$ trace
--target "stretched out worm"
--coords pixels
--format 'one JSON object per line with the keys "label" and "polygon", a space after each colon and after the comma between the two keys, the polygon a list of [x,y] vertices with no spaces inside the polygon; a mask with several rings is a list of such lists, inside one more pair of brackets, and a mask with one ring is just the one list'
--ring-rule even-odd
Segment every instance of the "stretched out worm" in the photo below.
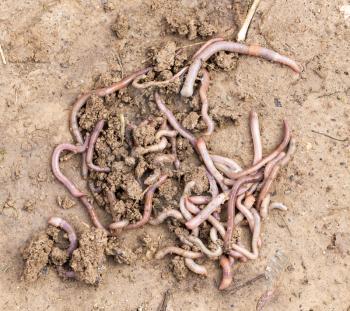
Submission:
{"label": "stretched out worm", "polygon": [[129,220],[125,219],[126,220],[123,220],[111,223],[109,226],[109,229],[112,230],[119,230],[125,228],[128,224],[129,226]]}
{"label": "stretched out worm", "polygon": [[134,88],[142,89],[155,86],[159,87],[167,85],[172,82],[179,78],[188,70],[188,66],[187,66],[183,68],[169,79],[162,81],[151,81],[142,83],[138,82],[146,77],[144,74],[139,76],[134,79],[132,84]]}
{"label": "stretched out worm", "polygon": [[196,149],[200,155],[207,169],[210,173],[216,180],[220,186],[223,191],[229,190],[228,189],[228,187],[223,183],[224,178],[221,173],[217,170],[208,152],[204,139],[201,137],[197,139],[196,144]]}
{"label": "stretched out worm", "polygon": [[152,209],[152,205],[154,193],[166,180],[168,176],[166,175],[162,175],[156,183],[149,188],[145,195],[145,199],[143,215],[141,219],[138,222],[131,224],[128,225],[124,228],[129,229],[136,229],[143,226],[144,225],[149,221],[151,215]]}
{"label": "stretched out worm", "polygon": [[267,194],[263,200],[262,200],[259,212],[262,219],[264,219],[268,216],[269,210],[270,201],[271,199],[271,195],[269,194]]}
{"label": "stretched out worm", "polygon": [[269,210],[277,209],[279,210],[286,211],[288,210],[287,205],[286,207],[283,203],[277,202],[272,202],[269,206]]}
{"label": "stretched out worm", "polygon": [[285,56],[279,54],[271,50],[258,46],[247,46],[239,43],[227,41],[220,41],[209,45],[194,59],[188,71],[183,87],[181,91],[181,95],[185,97],[190,97],[193,93],[193,86],[199,71],[203,63],[208,60],[211,56],[220,51],[235,52],[239,54],[243,54],[253,56],[257,56],[272,61],[287,65],[295,71],[300,74],[301,70],[297,63]]}
{"label": "stretched out worm", "polygon": [[237,259],[243,262],[247,262],[248,261],[247,257],[244,256],[244,255],[237,251],[232,250],[231,249],[228,253],[230,257],[235,258],[233,259]]}
{"label": "stretched out worm", "polygon": [[231,246],[233,250],[235,250],[241,253],[246,257],[252,260],[257,259],[258,257],[259,252],[258,241],[260,236],[260,232],[261,224],[260,217],[257,211],[254,208],[250,211],[252,211],[254,218],[254,228],[252,240],[252,252],[248,251],[245,247],[234,244]]}
{"label": "stretched out worm", "polygon": [[204,244],[201,239],[192,235],[188,235],[190,236],[187,236],[187,239],[199,248],[208,258],[215,259],[218,257],[222,255],[223,251],[221,246],[219,245],[217,245],[217,247],[215,251],[212,251],[207,248]]}
{"label": "stretched out worm", "polygon": [[193,259],[197,259],[203,257],[203,254],[199,252],[195,252],[186,250],[178,247],[170,246],[169,246],[157,252],[155,256],[156,259],[160,259],[164,258],[167,254],[174,254],[187,258]]}
{"label": "stretched out worm", "polygon": [[213,121],[208,114],[208,105],[209,107],[207,95],[210,81],[208,72],[206,69],[202,69],[202,71],[201,86],[199,90],[199,94],[201,99],[202,106],[201,108],[201,112],[202,118],[206,125],[207,125],[207,129],[205,133],[202,135],[204,135],[208,136],[212,134],[214,130],[214,123]]}
{"label": "stretched out worm", "polygon": [[251,110],[249,119],[250,121],[250,128],[253,142],[254,150],[254,154],[253,165],[259,162],[262,158],[262,145],[260,133],[259,122],[257,113]]}
{"label": "stretched out worm", "polygon": [[64,151],[70,151],[74,153],[81,153],[85,152],[86,149],[89,141],[88,135],[83,145],[78,145],[66,144],[68,143],[58,145],[54,150],[52,156],[51,167],[52,165],[52,171],[55,176],[69,191],[72,195],[73,197],[77,197],[78,198],[84,196],[84,193],[83,193],[65,176],[64,176],[60,170],[59,166],[59,162],[60,154]]}
{"label": "stretched out worm", "polygon": [[284,120],[284,136],[282,141],[278,147],[271,153],[267,156],[254,165],[249,168],[237,173],[232,173],[229,178],[235,179],[254,173],[258,170],[277,156],[282,151],[288,146],[291,137],[290,130],[288,124],[286,120]]}
{"label": "stretched out worm", "polygon": [[169,209],[171,210],[166,210],[160,213],[155,219],[152,219],[148,222],[152,225],[158,225],[162,223],[165,219],[170,218],[174,218],[179,221],[182,222],[186,221],[185,220],[182,214],[182,213],[177,210],[173,209]]}
{"label": "stretched out worm", "polygon": [[275,165],[279,162],[280,162],[280,160],[286,156],[286,154],[285,152],[281,152],[280,154],[273,159],[268,163],[267,164],[264,170],[264,178],[267,179],[271,172],[271,171]]}
{"label": "stretched out worm", "polygon": [[204,50],[210,45],[216,42],[220,41],[224,41],[224,38],[218,37],[219,38],[214,38],[209,40],[202,45],[196,52],[192,57],[192,61],[193,60]]}
{"label": "stretched out worm", "polygon": [[228,199],[228,194],[226,193],[221,193],[210,201],[208,205],[203,209],[194,217],[185,224],[187,228],[192,230],[197,227],[201,225],[204,221],[206,221],[211,214],[222,204]]}
{"label": "stretched out worm", "polygon": [[86,160],[88,167],[92,170],[99,172],[106,172],[106,173],[110,172],[110,168],[106,167],[103,168],[93,164],[93,154],[95,145],[98,138],[104,126],[105,122],[105,120],[101,120],[96,123],[96,124],[91,134],[91,135],[88,148],[86,154]]}
{"label": "stretched out worm", "polygon": [[85,195],[81,197],[80,196],[80,200],[83,204],[87,210],[89,214],[91,220],[95,227],[101,229],[107,233],[108,235],[108,232],[101,223],[97,215],[93,206],[92,206],[88,200],[88,199]]}
{"label": "stretched out worm", "polygon": [[227,225],[226,234],[224,239],[224,243],[225,249],[228,249],[231,239],[233,231],[234,226],[235,206],[238,192],[242,185],[253,182],[259,181],[262,177],[262,173],[258,173],[254,176],[244,176],[237,180],[231,191],[227,209]]}
{"label": "stretched out worm", "polygon": [[211,173],[207,170],[206,169],[206,173],[209,183],[209,191],[211,195],[213,198],[217,196],[219,194],[219,190],[215,179]]}
{"label": "stretched out worm", "polygon": [[222,276],[221,281],[219,286],[219,290],[223,290],[229,287],[232,282],[233,279],[232,266],[230,262],[229,258],[224,255],[223,254],[220,258],[220,265],[222,269]]}
{"label": "stretched out worm", "polygon": [[193,272],[200,275],[207,276],[208,274],[207,269],[203,266],[196,263],[193,259],[189,258],[185,258],[185,264],[188,269]]}
{"label": "stretched out worm", "polygon": [[65,231],[68,235],[68,238],[70,242],[70,246],[67,250],[68,256],[71,256],[74,250],[77,249],[78,245],[78,240],[74,229],[68,222],[61,218],[57,217],[51,217],[48,221],[49,224],[53,226],[58,227]]}
{"label": "stretched out worm", "polygon": [[189,140],[189,141],[194,147],[196,139],[189,131],[188,131],[182,127],[173,114],[166,106],[163,101],[160,97],[157,91],[154,93],[155,101],[160,111],[164,113],[168,121],[172,127],[172,128],[176,130],[180,135]]}

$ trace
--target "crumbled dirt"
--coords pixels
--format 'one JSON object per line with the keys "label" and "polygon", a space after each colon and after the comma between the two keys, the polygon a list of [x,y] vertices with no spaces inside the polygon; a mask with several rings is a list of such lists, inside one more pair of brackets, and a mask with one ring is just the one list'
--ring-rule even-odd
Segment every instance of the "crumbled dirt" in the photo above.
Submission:
{"label": "crumbled dirt", "polygon": [[184,262],[184,258],[180,256],[175,256],[171,261],[171,265],[173,274],[178,281],[185,280],[188,274],[188,270]]}
{"label": "crumbled dirt", "polygon": [[129,29],[129,25],[127,16],[126,16],[119,14],[116,18],[114,23],[111,25],[111,29],[118,39],[122,39],[126,37],[127,34]]}
{"label": "crumbled dirt", "polygon": [[120,264],[125,264],[130,265],[134,264],[137,258],[136,254],[129,248],[121,243],[117,237],[112,237],[108,239],[108,241],[107,246],[105,251],[107,256],[112,256],[115,261]]}
{"label": "crumbled dirt", "polygon": [[64,209],[69,209],[75,206],[76,205],[74,201],[70,198],[67,196],[58,196],[57,198],[57,202],[60,207]]}
{"label": "crumbled dirt", "polygon": [[185,128],[189,130],[193,130],[197,127],[200,116],[195,112],[191,112],[183,119],[182,124]]}
{"label": "crumbled dirt", "polygon": [[73,252],[72,258],[70,264],[70,265],[75,273],[77,279],[91,285],[98,285],[102,279],[102,275],[105,269],[105,265],[106,259],[105,254],[105,250],[107,246],[107,237],[105,232],[99,229],[93,229],[83,232],[79,240],[79,248]]}
{"label": "crumbled dirt", "polygon": [[191,181],[195,181],[195,185],[193,189],[193,192],[197,194],[202,194],[208,191],[209,189],[209,182],[206,174],[206,170],[204,166],[198,166],[200,167],[192,168],[185,176],[185,182],[187,183]]}
{"label": "crumbled dirt", "polygon": [[23,210],[25,210],[27,212],[32,212],[36,209],[35,208],[36,201],[32,199],[28,199],[30,200],[25,201],[23,206]]}
{"label": "crumbled dirt", "polygon": [[153,54],[153,61],[155,65],[154,70],[157,72],[162,72],[165,70],[169,70],[173,67],[175,59],[176,47],[176,43],[172,41],[169,41],[164,44],[158,49],[155,49],[150,52]]}
{"label": "crumbled dirt", "polygon": [[178,193],[179,187],[178,183],[173,179],[167,179],[159,188],[159,195],[165,199],[166,201],[170,201],[175,198],[176,194]]}
{"label": "crumbled dirt", "polygon": [[67,261],[68,257],[67,251],[65,249],[61,249],[57,247],[53,247],[50,254],[50,259],[54,265],[59,266],[61,266]]}

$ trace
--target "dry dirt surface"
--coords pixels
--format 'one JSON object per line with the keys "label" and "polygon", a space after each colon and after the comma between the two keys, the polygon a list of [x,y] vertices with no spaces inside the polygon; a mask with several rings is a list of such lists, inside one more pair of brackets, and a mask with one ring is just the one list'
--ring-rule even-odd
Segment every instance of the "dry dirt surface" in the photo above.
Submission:
{"label": "dry dirt surface", "polygon": [[[0,310],[158,310],[165,292],[169,291],[167,310],[254,310],[258,299],[267,288],[264,278],[243,287],[238,286],[261,274],[276,251],[281,249],[288,258],[288,264],[281,277],[276,297],[265,310],[341,311],[350,309],[350,216],[349,211],[350,191],[350,18],[345,16],[345,0],[307,1],[262,0],[249,32],[247,44],[257,43],[292,57],[302,64],[304,69],[301,75],[294,74],[288,68],[252,57],[223,55],[217,57],[210,73],[212,78],[209,96],[213,115],[230,115],[230,119],[220,123],[210,141],[212,152],[235,158],[247,166],[252,158],[252,147],[247,119],[251,108],[258,112],[261,122],[264,152],[270,151],[280,140],[282,118],[288,119],[297,142],[297,152],[289,165],[283,169],[274,187],[274,199],[285,203],[290,208],[286,214],[272,213],[264,223],[262,239],[263,245],[259,259],[235,265],[233,290],[220,292],[216,289],[221,274],[217,263],[208,263],[209,277],[203,279],[189,272],[182,280],[175,279],[170,268],[181,270],[176,260],[169,257],[160,261],[153,259],[154,243],[169,244],[171,238],[165,229],[147,227],[125,234],[125,240],[114,243],[100,236],[81,235],[88,251],[91,247],[89,240],[98,239],[112,253],[125,245],[146,249],[146,256],[135,258],[125,255],[103,263],[109,270],[96,288],[79,282],[62,280],[52,268],[44,269],[36,283],[23,280],[23,251],[32,237],[37,236],[31,245],[42,250],[39,260],[45,262],[58,232],[45,233],[48,217],[55,215],[69,219],[74,225],[83,227],[90,222],[82,207],[67,197],[68,193],[53,177],[49,164],[54,145],[65,141],[72,142],[68,121],[71,105],[79,94],[104,81],[117,81],[128,73],[147,64],[152,56],[152,49],[166,46],[170,50],[221,35],[233,40],[249,5],[248,1],[170,0],[125,1],[109,0],[81,0],[17,1],[3,0],[0,4],[0,43],[7,61],[7,65],[0,64],[0,279]],[[78,157],[73,157],[63,168],[82,188]],[[159,72],[167,69],[167,52],[157,58]],[[51,260],[62,261],[62,255],[57,248]],[[189,128],[197,117],[192,114],[187,121]],[[196,47],[185,49],[191,55]],[[82,251],[75,256],[87,257]],[[141,114],[148,114],[146,105]]]}

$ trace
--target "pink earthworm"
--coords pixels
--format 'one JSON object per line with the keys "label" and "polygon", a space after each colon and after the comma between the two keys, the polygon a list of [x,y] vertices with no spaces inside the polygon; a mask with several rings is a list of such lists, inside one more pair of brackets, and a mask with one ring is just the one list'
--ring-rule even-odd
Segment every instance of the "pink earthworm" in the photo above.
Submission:
{"label": "pink earthworm", "polygon": [[202,106],[201,108],[201,112],[202,118],[205,123],[207,126],[207,131],[202,135],[208,136],[212,134],[214,130],[214,123],[213,121],[208,114],[208,107],[209,107],[207,94],[209,86],[210,81],[208,72],[206,69],[202,69],[202,73],[203,73],[201,80],[201,86],[199,90],[199,94],[201,99]]}
{"label": "pink earthworm", "polygon": [[85,152],[86,149],[89,141],[89,137],[88,134],[83,145],[61,144],[57,146],[56,147],[53,152],[52,157],[51,165],[52,167],[52,171],[55,176],[70,192],[73,196],[78,198],[84,196],[84,194],[65,176],[64,176],[60,170],[59,166],[59,162],[60,154],[64,151],[70,151],[74,153],[80,153]]}
{"label": "pink earthworm", "polygon": [[179,78],[188,70],[188,66],[187,66],[183,68],[175,74],[169,79],[162,81],[152,81],[141,83],[139,83],[140,80],[145,78],[146,77],[144,74],[139,76],[134,79],[132,84],[134,88],[142,89],[155,86],[160,87],[166,85],[167,85],[172,82]]}
{"label": "pink earthworm", "polygon": [[110,172],[110,168],[106,167],[103,168],[93,164],[93,154],[96,142],[104,126],[105,122],[105,120],[101,120],[96,123],[96,124],[91,134],[91,135],[88,148],[86,154],[86,161],[89,168],[97,172],[103,172],[107,173]]}
{"label": "pink earthworm", "polygon": [[196,149],[197,151],[200,155],[207,169],[210,173],[215,179],[218,183],[223,191],[229,190],[228,189],[228,187],[224,184],[223,180],[224,178],[221,173],[217,170],[208,152],[204,139],[201,137],[197,139],[196,144]]}
{"label": "pink earthworm", "polygon": [[175,157],[176,158],[174,164],[175,168],[178,170],[180,167],[180,162],[177,155],[177,148],[176,143],[177,145],[176,137],[171,137],[170,140],[171,145],[172,153]]}
{"label": "pink earthworm", "polygon": [[106,191],[108,203],[111,208],[117,203],[116,195],[115,195],[114,191],[108,190]]}
{"label": "pink earthworm", "polygon": [[229,257],[234,257],[232,258],[237,259],[243,262],[247,262],[248,260],[244,255],[237,251],[231,250],[227,253],[231,256]]}
{"label": "pink earthworm", "polygon": [[258,242],[260,236],[261,222],[260,217],[257,211],[253,208],[252,208],[251,212],[252,211],[254,218],[254,228],[252,242],[252,252],[248,251],[245,247],[234,244],[231,246],[233,250],[235,250],[241,253],[246,257],[249,259],[253,260],[258,258],[259,251]]}
{"label": "pink earthworm", "polygon": [[190,251],[177,247],[173,246],[169,246],[169,247],[164,248],[156,253],[155,257],[156,259],[160,259],[164,258],[167,254],[174,254],[187,258],[193,259],[197,259],[203,257],[203,254],[200,252],[196,252]]}
{"label": "pink earthworm", "polygon": [[204,50],[210,45],[216,42],[220,41],[224,41],[224,38],[220,37],[216,38],[214,38],[209,40],[202,45],[196,52],[192,57],[192,61],[193,60]]}
{"label": "pink earthworm", "polygon": [[159,154],[154,157],[154,164],[161,165],[167,164],[170,163],[175,163],[176,159],[176,156],[173,154]]}
{"label": "pink earthworm", "polygon": [[267,179],[270,174],[272,169],[280,160],[286,156],[286,154],[285,152],[281,152],[280,154],[273,159],[265,166],[264,173],[264,178]]}
{"label": "pink earthworm", "polygon": [[287,205],[286,207],[283,203],[279,202],[272,202],[269,206],[269,210],[277,209],[282,211],[286,211],[288,210]]}
{"label": "pink earthworm", "polygon": [[[195,182],[193,181],[191,181],[186,184],[182,195],[180,199],[180,205],[179,203],[181,213],[186,220],[187,221],[191,220],[193,217],[189,210],[187,209],[186,204],[187,197],[190,195],[191,189],[195,186]],[[198,236],[199,232],[199,229],[197,228],[193,228],[192,230],[192,234],[196,236]]]}
{"label": "pink earthworm", "polygon": [[232,173],[230,177],[232,179],[237,179],[243,176],[249,175],[254,173],[273,159],[288,146],[291,137],[290,130],[288,124],[286,120],[284,120],[284,136],[282,141],[278,147],[271,153],[260,161],[254,165],[250,167],[249,168],[237,173]]}
{"label": "pink earthworm", "polygon": [[193,272],[200,275],[207,276],[208,274],[207,269],[203,266],[196,263],[193,259],[189,258],[185,258],[185,264],[188,269]]}
{"label": "pink earthworm", "polygon": [[218,163],[222,164],[226,166],[235,172],[243,171],[240,165],[238,164],[233,160],[229,158],[217,155],[210,155],[211,158],[215,164]]}
{"label": "pink earthworm", "polygon": [[214,259],[222,255],[223,251],[221,246],[217,244],[216,247],[217,248],[213,251],[212,251],[205,246],[201,239],[195,236],[191,235],[190,235],[186,237],[189,241],[198,247],[201,251],[203,253],[209,258]]}
{"label": "pink earthworm", "polygon": [[211,214],[220,207],[220,205],[224,203],[228,198],[228,194],[226,193],[222,193],[217,196],[211,200],[209,204],[194,217],[185,224],[187,228],[192,230],[197,227],[201,225],[204,221],[206,221]]}
{"label": "pink earthworm", "polygon": [[193,61],[188,71],[183,87],[181,91],[181,95],[185,97],[190,97],[193,93],[193,88],[196,78],[201,67],[204,62],[208,60],[211,56],[220,51],[235,52],[239,54],[243,54],[253,56],[261,57],[265,59],[287,65],[295,71],[300,74],[301,70],[297,63],[285,56],[279,54],[271,50],[255,45],[251,46],[247,46],[239,43],[226,41],[221,41],[212,44],[205,48]]}
{"label": "pink earthworm", "polygon": [[179,133],[175,130],[166,129],[162,129],[157,132],[155,137],[156,139],[157,140],[164,136],[169,137],[176,137],[178,134]]}
{"label": "pink earthworm", "polygon": [[254,154],[253,165],[261,161],[262,157],[262,145],[260,132],[258,116],[256,112],[252,111],[251,110],[249,118],[250,122],[250,128],[253,142],[254,150]]}
{"label": "pink earthworm", "polygon": [[[255,197],[252,195],[248,195],[245,199],[244,203],[245,209],[246,207],[249,211],[252,208],[255,202]],[[237,226],[243,221],[244,217],[244,215],[240,212],[235,215],[234,224],[236,226]]]}
{"label": "pink earthworm", "polygon": [[259,212],[262,219],[264,219],[268,216],[269,210],[269,206],[271,198],[271,195],[269,194],[268,193],[262,201]]}
{"label": "pink earthworm", "polygon": [[196,139],[189,131],[188,131],[182,127],[173,114],[166,106],[163,101],[160,97],[157,91],[154,93],[155,101],[160,111],[164,113],[168,121],[174,130],[176,130],[180,135],[189,140],[189,141],[194,147]]}
{"label": "pink earthworm", "polygon": [[254,226],[254,218],[252,213],[242,202],[244,195],[239,195],[237,199],[236,204],[237,209],[242,213],[247,220],[251,231],[253,232]]}
{"label": "pink earthworm", "polygon": [[162,175],[157,182],[150,187],[146,193],[145,198],[144,209],[142,219],[137,222],[129,225],[124,228],[128,229],[136,229],[141,227],[146,224],[149,220],[151,215],[154,192],[165,182],[168,176],[166,175]]}
{"label": "pink earthworm", "polygon": [[101,223],[96,213],[94,208],[90,203],[88,200],[88,199],[85,195],[79,198],[87,210],[89,214],[91,220],[95,227],[101,229],[107,233],[108,235],[108,232]]}
{"label": "pink earthworm", "polygon": [[152,219],[148,222],[152,225],[158,225],[162,223],[165,219],[170,218],[174,218],[179,221],[182,222],[186,221],[185,220],[182,214],[182,213],[177,210],[173,209],[169,209],[162,212],[154,219]]}
{"label": "pink earthworm", "polygon": [[[226,176],[228,177],[232,175],[231,174],[236,171],[234,171],[224,164],[218,162],[214,162],[215,167]],[[224,179],[224,183],[226,184],[225,181]]]}
{"label": "pink earthworm", "polygon": [[219,286],[219,290],[223,290],[229,287],[232,282],[233,278],[232,266],[231,265],[229,258],[224,255],[223,254],[220,258],[220,265],[222,269],[222,276],[221,281]]}
{"label": "pink earthworm", "polygon": [[57,217],[51,217],[48,221],[49,224],[53,226],[58,227],[65,231],[68,234],[68,238],[70,242],[69,248],[67,250],[68,256],[71,256],[74,250],[76,250],[78,246],[78,241],[77,236],[74,229],[68,222],[61,218]]}
{"label": "pink earthworm", "polygon": [[230,193],[227,210],[227,225],[226,234],[224,240],[224,245],[227,250],[228,250],[231,239],[234,227],[235,207],[239,189],[245,184],[258,181],[262,178],[262,173],[258,173],[254,176],[244,176],[237,180]]}
{"label": "pink earthworm", "polygon": [[281,166],[285,166],[290,160],[293,154],[295,153],[296,149],[296,142],[294,138],[292,137],[290,140],[287,152],[286,151],[286,155],[282,160],[281,158],[281,163],[280,161]]}
{"label": "pink earthworm", "polygon": [[215,179],[211,173],[207,170],[206,169],[206,173],[209,183],[209,191],[213,198],[217,196],[219,194],[219,190]]}
{"label": "pink earthworm", "polygon": [[[225,229],[221,222],[213,216],[211,215],[209,215],[207,220],[220,234],[223,238],[225,235]],[[192,214],[197,215],[202,210],[192,203],[190,201],[187,197],[185,200],[185,205],[188,211],[190,211]]]}
{"label": "pink earthworm", "polygon": [[212,197],[208,196],[200,195],[202,196],[192,196],[188,197],[189,201],[194,204],[196,205],[200,205],[207,204],[212,200]]}
{"label": "pink earthworm", "polygon": [[122,220],[115,222],[114,222],[109,225],[109,229],[112,230],[119,230],[124,229],[128,224],[129,226],[129,220],[125,219],[126,220]]}
{"label": "pink earthworm", "polygon": [[159,152],[163,151],[167,146],[168,142],[166,138],[164,137],[162,137],[159,143],[145,147],[137,147],[134,151],[138,154],[143,155],[148,153]]}

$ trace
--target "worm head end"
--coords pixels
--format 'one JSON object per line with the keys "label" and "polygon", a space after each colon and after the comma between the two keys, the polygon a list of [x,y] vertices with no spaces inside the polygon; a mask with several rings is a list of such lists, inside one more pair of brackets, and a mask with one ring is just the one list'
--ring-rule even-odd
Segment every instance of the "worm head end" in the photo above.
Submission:
{"label": "worm head end", "polygon": [[191,97],[193,94],[193,88],[186,86],[184,86],[181,91],[181,95],[184,97]]}
{"label": "worm head end", "polygon": [[51,217],[48,221],[49,224],[53,226],[58,227],[60,226],[62,219],[58,217]]}

